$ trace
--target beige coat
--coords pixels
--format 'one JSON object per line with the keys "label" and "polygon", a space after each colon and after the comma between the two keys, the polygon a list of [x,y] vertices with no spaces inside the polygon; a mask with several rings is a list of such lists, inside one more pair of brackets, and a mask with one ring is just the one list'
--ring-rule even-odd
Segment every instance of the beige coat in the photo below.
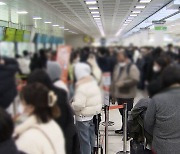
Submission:
{"label": "beige coat", "polygon": [[[113,74],[112,84],[111,89],[111,94],[116,98],[134,98],[136,96],[137,86],[138,80],[139,82],[140,74],[138,68],[133,63],[130,67],[129,72],[128,74],[127,68],[128,70],[128,65],[122,68],[121,69],[119,65],[118,63],[115,67]],[[120,73],[120,68],[121,70],[122,69],[120,74],[119,71]]]}
{"label": "beige coat", "polygon": [[28,154],[65,154],[65,143],[63,134],[60,127],[58,126],[54,120],[50,120],[48,123],[44,124],[42,124],[38,123],[37,118],[34,116],[30,116],[26,121],[17,127],[16,127],[15,131],[15,135],[20,137],[18,139],[16,142],[18,149]]}

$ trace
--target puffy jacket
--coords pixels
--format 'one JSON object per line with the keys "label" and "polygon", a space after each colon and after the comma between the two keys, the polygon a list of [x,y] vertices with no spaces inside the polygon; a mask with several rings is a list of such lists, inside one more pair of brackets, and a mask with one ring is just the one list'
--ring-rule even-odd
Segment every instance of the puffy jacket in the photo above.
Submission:
{"label": "puffy jacket", "polygon": [[18,149],[26,153],[31,154],[65,154],[65,143],[63,134],[60,128],[56,123],[54,120],[51,120],[47,123],[39,123],[37,119],[34,115],[31,115],[26,121],[20,125],[15,129],[15,135],[18,135],[19,137],[16,142]]}
{"label": "puffy jacket", "polygon": [[88,77],[86,78],[81,80],[76,84],[76,88],[75,93],[74,100],[72,104],[74,110],[76,114],[76,115],[89,116],[93,116],[99,113],[100,113],[102,106],[102,96],[100,88],[98,86],[97,82],[92,77]]}

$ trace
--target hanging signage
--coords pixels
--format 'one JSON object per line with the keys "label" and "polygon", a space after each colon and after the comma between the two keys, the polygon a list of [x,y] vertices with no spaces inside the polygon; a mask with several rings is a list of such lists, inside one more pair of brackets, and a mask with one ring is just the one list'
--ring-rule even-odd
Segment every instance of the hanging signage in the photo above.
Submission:
{"label": "hanging signage", "polygon": [[68,68],[70,56],[72,49],[70,46],[63,45],[59,45],[61,46],[58,46],[57,53],[57,61],[60,65],[62,73],[61,74],[61,78],[60,76],[61,80],[63,80],[66,84],[68,80]]}
{"label": "hanging signage", "polygon": [[166,31],[167,29],[167,27],[165,26],[155,26],[155,28],[154,29],[158,31]]}

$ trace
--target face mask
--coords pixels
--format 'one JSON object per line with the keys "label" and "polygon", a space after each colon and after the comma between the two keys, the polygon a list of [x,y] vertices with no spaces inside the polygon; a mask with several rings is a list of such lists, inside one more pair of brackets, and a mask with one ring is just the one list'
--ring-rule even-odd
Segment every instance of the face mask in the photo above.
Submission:
{"label": "face mask", "polygon": [[155,72],[159,72],[160,71],[160,67],[159,67],[155,65],[154,67],[153,65],[153,71]]}
{"label": "face mask", "polygon": [[125,67],[126,63],[124,62],[120,62],[122,63],[119,63],[120,68],[121,67]]}

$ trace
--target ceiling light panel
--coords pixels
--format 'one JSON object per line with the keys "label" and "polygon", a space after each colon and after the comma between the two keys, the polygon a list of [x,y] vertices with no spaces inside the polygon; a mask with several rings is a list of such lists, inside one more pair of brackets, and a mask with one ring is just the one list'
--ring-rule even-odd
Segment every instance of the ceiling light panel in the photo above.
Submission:
{"label": "ceiling light panel", "polygon": [[95,0],[88,0],[84,2],[88,5],[92,5],[97,4],[97,1]]}
{"label": "ceiling light panel", "polygon": [[149,3],[153,0],[139,0],[140,3]]}
{"label": "ceiling light panel", "polygon": [[89,7],[90,10],[98,10],[98,7]]}
{"label": "ceiling light panel", "polygon": [[0,6],[6,5],[6,3],[2,2],[0,2]]}
{"label": "ceiling light panel", "polygon": [[138,5],[134,7],[137,9],[143,9],[147,6],[143,5]]}
{"label": "ceiling light panel", "polygon": [[17,11],[17,14],[28,14],[28,12],[26,11]]}
{"label": "ceiling light panel", "polygon": [[137,11],[132,11],[133,14],[138,14],[142,12],[139,10],[135,10]]}

